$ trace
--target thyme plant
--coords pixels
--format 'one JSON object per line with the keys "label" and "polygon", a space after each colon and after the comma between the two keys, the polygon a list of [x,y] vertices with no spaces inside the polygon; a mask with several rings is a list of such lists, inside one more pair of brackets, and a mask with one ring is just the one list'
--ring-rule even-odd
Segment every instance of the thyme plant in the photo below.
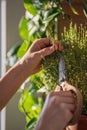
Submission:
{"label": "thyme plant", "polygon": [[87,114],[87,27],[82,25],[82,24],[78,27],[77,28],[76,23],[74,26],[71,22],[69,29],[68,30],[65,26],[64,28],[64,32],[62,34],[61,42],[63,46],[64,50],[63,48],[63,53],[65,60],[66,66],[66,70],[67,80],[73,85],[77,87],[78,87],[81,92],[83,96],[83,103],[84,101],[83,110],[83,114]]}

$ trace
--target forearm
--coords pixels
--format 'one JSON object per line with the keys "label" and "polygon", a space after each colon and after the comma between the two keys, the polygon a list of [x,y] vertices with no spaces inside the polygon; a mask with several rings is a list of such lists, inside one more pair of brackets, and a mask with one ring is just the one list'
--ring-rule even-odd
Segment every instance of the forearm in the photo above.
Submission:
{"label": "forearm", "polygon": [[4,77],[0,79],[0,110],[5,106],[10,99],[15,93],[24,81],[25,79],[26,81],[26,78],[30,75],[29,71],[29,67],[27,63],[23,60],[22,60],[19,62],[8,71]]}

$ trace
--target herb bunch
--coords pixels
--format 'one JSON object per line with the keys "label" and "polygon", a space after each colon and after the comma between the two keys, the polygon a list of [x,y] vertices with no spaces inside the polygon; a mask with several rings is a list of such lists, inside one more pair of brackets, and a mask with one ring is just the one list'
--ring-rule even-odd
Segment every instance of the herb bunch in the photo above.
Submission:
{"label": "herb bunch", "polygon": [[[86,26],[80,25],[78,28],[76,24],[74,26],[71,21],[69,28],[64,27],[64,31],[61,35],[61,43],[63,47],[63,53],[66,65],[66,77],[68,82],[74,86],[79,88],[80,92],[82,93],[83,99],[83,113],[87,114],[87,81],[87,30]],[[42,77],[44,85],[45,85],[46,89],[47,92],[54,90],[56,86],[58,83],[58,72],[59,74],[58,70],[59,56],[59,52],[57,51],[55,52],[49,56],[46,57],[43,61],[43,77]]]}
{"label": "herb bunch", "polygon": [[62,34],[62,38],[61,42],[63,46],[64,50],[63,48],[64,59],[65,57],[66,69],[67,81],[68,81],[73,85],[76,87],[78,87],[81,92],[83,96],[83,113],[87,114],[87,27],[82,25],[82,23],[78,28],[76,24],[74,26],[71,22],[70,25],[70,26],[68,30],[65,26],[64,31]]}

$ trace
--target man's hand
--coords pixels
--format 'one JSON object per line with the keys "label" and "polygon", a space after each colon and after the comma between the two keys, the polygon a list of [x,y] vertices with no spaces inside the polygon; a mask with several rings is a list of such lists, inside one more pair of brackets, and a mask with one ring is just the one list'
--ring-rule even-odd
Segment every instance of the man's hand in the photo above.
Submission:
{"label": "man's hand", "polygon": [[74,112],[76,107],[75,104],[75,100],[73,94],[69,91],[62,91],[58,92],[51,92],[47,97],[42,111],[36,126],[36,129],[34,130],[63,130],[67,125],[72,118],[73,116],[73,112]]}
{"label": "man's hand", "polygon": [[44,57],[49,55],[53,53],[55,50],[55,49],[62,50],[61,44],[59,42],[55,41],[54,45],[52,44],[50,39],[48,38],[45,38],[37,40],[33,43],[32,44],[31,46],[23,58],[24,61],[28,64],[30,69],[29,72],[31,72],[31,74],[33,74],[37,72],[41,69],[41,61],[43,57],[44,59]]}

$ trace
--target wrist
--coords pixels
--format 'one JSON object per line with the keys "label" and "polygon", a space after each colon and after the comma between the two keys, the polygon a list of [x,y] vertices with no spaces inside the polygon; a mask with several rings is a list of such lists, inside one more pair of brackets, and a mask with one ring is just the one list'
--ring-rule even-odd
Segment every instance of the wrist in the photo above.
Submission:
{"label": "wrist", "polygon": [[35,64],[34,63],[35,59],[35,55],[30,53],[26,53],[23,57],[20,62],[21,63],[25,66],[25,70],[28,75],[29,76],[33,74],[34,72],[33,73]]}
{"label": "wrist", "polygon": [[19,61],[19,65],[22,67],[22,71],[24,74],[24,75],[26,78],[31,75],[31,69],[29,63],[29,59],[28,59],[24,57],[25,58],[23,58]]}
{"label": "wrist", "polygon": [[49,127],[49,125],[45,119],[42,118],[44,117],[40,115],[40,116],[37,122],[34,130],[51,130]]}

